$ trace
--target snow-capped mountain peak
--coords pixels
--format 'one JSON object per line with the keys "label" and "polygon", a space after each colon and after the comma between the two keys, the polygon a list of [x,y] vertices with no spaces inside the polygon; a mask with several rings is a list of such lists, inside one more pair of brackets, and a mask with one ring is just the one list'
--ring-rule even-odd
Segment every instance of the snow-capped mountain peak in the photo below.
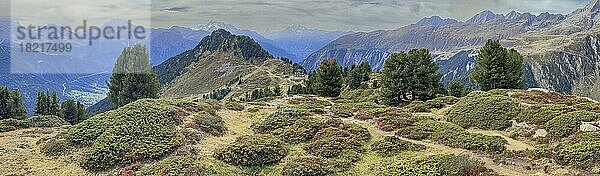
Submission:
{"label": "snow-capped mountain peak", "polygon": [[224,29],[228,31],[237,30],[235,31],[239,30],[234,26],[223,22],[220,22],[212,21],[204,25],[199,25],[195,27],[190,28],[197,31],[200,30],[210,32],[212,32],[219,29]]}

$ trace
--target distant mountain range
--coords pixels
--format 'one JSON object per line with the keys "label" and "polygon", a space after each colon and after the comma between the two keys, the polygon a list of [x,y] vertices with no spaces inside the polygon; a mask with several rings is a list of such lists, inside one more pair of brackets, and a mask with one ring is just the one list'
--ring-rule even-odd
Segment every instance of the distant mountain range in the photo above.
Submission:
{"label": "distant mountain range", "polygon": [[[35,101],[35,96],[38,91],[57,91],[62,99],[75,99],[89,106],[99,101],[105,97],[108,90],[106,84],[109,78],[115,61],[124,47],[138,43],[149,45],[150,58],[153,65],[157,65],[170,58],[178,55],[197,46],[201,39],[209,35],[217,29],[224,29],[238,35],[249,36],[275,57],[284,57],[300,63],[308,53],[312,53],[336,38],[347,33],[308,29],[304,31],[297,30],[293,31],[285,30],[279,33],[270,33],[272,40],[254,31],[239,29],[232,25],[216,22],[211,22],[205,25],[201,25],[191,28],[175,26],[167,29],[157,28],[149,30],[149,37],[145,40],[136,41],[122,40],[111,40],[101,39],[91,46],[87,46],[87,41],[74,39],[63,42],[73,43],[73,52],[58,54],[36,53],[26,53],[14,52],[12,61],[13,71],[20,70],[21,74],[9,74],[8,70],[11,66],[8,61],[10,54],[11,44],[8,37],[11,26],[18,26],[17,22],[5,20],[0,20],[0,41],[3,45],[0,49],[1,62],[4,63],[0,68],[4,70],[1,75],[0,86],[5,86],[14,89],[19,89],[23,92],[26,105],[31,114]],[[120,20],[113,20],[108,22],[103,26],[119,26],[126,25],[128,21]],[[19,46],[15,42],[11,46]]]}
{"label": "distant mountain range", "polygon": [[381,69],[385,58],[393,52],[404,51],[415,48],[427,48],[433,52],[448,52],[458,50],[465,48],[472,48],[480,46],[485,43],[488,39],[503,39],[533,30],[543,30],[554,24],[559,24],[564,17],[563,15],[549,15],[543,14],[536,16],[526,13],[512,13],[510,20],[502,15],[491,15],[488,10],[476,15],[467,22],[460,22],[450,19],[442,19],[438,17],[425,18],[415,24],[406,26],[395,30],[381,30],[370,32],[362,32],[345,35],[333,41],[323,48],[312,54],[303,62],[303,66],[309,70],[314,70],[323,59],[336,58],[342,65],[347,66],[364,61],[369,61],[375,69]]}
{"label": "distant mountain range", "polygon": [[297,56],[291,60],[295,63],[301,62],[311,54],[325,46],[330,42],[344,35],[352,33],[353,32],[332,31],[328,31],[308,28],[304,26],[299,25],[295,25],[287,28],[281,31],[268,33],[264,36],[274,41],[277,46],[279,46],[288,52]]}
{"label": "distant mountain range", "polygon": [[422,26],[443,26],[452,24],[459,23],[459,21],[455,19],[449,19],[451,18],[443,19],[438,16],[434,16],[430,17],[427,17],[422,19],[416,23],[415,24],[415,25]]}
{"label": "distant mountain range", "polygon": [[474,67],[478,49],[489,39],[500,39],[504,45],[518,50],[525,57],[524,76],[528,87],[540,87],[565,93],[572,93],[593,98],[600,99],[600,93],[595,90],[600,89],[600,57],[597,50],[600,46],[600,32],[599,23],[600,3],[596,0],[592,0],[585,8],[579,9],[568,15],[544,13],[537,15],[513,11],[506,14],[496,14],[487,10],[477,14],[465,22],[437,17],[424,18],[415,24],[392,30],[382,30],[349,34],[341,37],[309,56],[302,64],[307,70],[314,70],[322,60],[334,58],[342,65],[347,66],[365,61],[369,61],[374,69],[378,70],[382,68],[385,59],[393,52],[405,51],[415,48],[426,48],[430,50],[434,58],[440,65],[439,73],[445,76],[442,81],[446,83],[452,80],[460,80],[467,83],[468,76]]}

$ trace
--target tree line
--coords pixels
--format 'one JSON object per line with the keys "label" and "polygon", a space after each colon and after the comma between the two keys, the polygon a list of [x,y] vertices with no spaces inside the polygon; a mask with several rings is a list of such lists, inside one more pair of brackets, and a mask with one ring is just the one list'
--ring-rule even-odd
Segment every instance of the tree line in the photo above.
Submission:
{"label": "tree line", "polygon": [[[56,92],[50,92],[42,91],[37,93],[36,106],[33,114],[39,116],[48,115],[52,115],[61,117],[71,124],[75,124],[85,119],[86,115],[85,107],[82,103],[72,100],[67,100],[61,103],[57,96]],[[20,92],[16,89],[11,91],[5,87],[0,87],[0,119],[8,119],[12,118],[17,119],[23,119],[28,117],[28,115]]]}
{"label": "tree line", "polygon": [[[381,71],[381,79],[370,83],[371,88],[377,88],[381,85],[381,96],[386,105],[396,106],[414,101],[424,101],[432,99],[439,95],[447,95],[459,97],[465,96],[470,90],[460,82],[456,81],[451,82],[445,87],[440,83],[441,75],[437,73],[439,66],[432,58],[431,53],[426,49],[413,49],[407,52],[393,53],[387,58]],[[476,58],[477,64],[470,80],[481,90],[486,91],[494,89],[518,89],[523,88],[524,82],[522,78],[523,57],[515,50],[503,48],[498,40],[488,40]],[[314,94],[327,97],[338,97],[344,88],[351,90],[367,85],[371,80],[370,76],[372,72],[368,62],[364,62],[360,64],[345,68],[338,66],[336,59],[323,61],[315,72],[309,74],[308,80],[302,85],[293,85],[288,90],[288,94]]]}
{"label": "tree line", "polygon": [[[424,101],[434,98],[438,95],[442,94],[460,97],[465,95],[471,90],[458,81],[451,82],[445,87],[440,83],[441,75],[437,73],[439,65],[432,60],[431,53],[426,49],[413,49],[407,52],[392,53],[386,60],[379,80],[371,80],[372,71],[370,64],[365,62],[347,67],[339,66],[335,59],[322,61],[317,70],[308,74],[308,80],[303,84],[294,85],[288,88],[288,95],[301,94],[314,94],[327,97],[338,97],[343,89],[353,90],[360,88],[381,88],[382,100],[389,105],[396,105],[405,104],[415,100]],[[152,70],[146,48],[140,45],[124,48],[118,59],[109,83],[109,98],[117,108],[141,98],[159,98],[159,85],[155,74]],[[477,64],[470,80],[482,90],[523,88],[522,74],[523,57],[514,49],[509,50],[501,46],[499,40],[488,40],[476,59]],[[254,100],[266,97],[283,95],[280,86],[272,89],[257,89],[246,95],[245,100]],[[222,90],[211,94],[209,98],[219,99],[226,91]],[[295,64],[292,68],[302,67]],[[283,58],[278,58],[285,61],[290,61]]]}

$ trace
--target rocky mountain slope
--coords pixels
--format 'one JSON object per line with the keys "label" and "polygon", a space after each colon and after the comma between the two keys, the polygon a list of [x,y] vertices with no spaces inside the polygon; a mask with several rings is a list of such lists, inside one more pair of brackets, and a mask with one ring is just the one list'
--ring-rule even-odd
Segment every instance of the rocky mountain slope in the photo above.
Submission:
{"label": "rocky mountain slope", "polygon": [[[462,22],[445,25],[410,25],[394,30],[383,30],[364,33],[365,32],[351,34],[340,37],[323,48],[309,56],[303,63],[304,67],[309,70],[314,70],[323,59],[336,58],[343,65],[347,66],[364,61],[369,61],[375,69],[381,69],[385,58],[392,52],[405,51],[414,48],[427,48],[434,53],[441,52],[457,52],[457,50],[475,48],[482,45],[489,39],[504,39],[530,31],[541,30],[546,29],[553,24],[559,23],[564,18],[560,15],[543,14],[536,16],[526,13],[515,13],[509,18],[504,18],[504,15],[497,15],[499,18],[492,18],[485,15],[491,12],[481,12],[484,14],[479,14],[473,17],[472,22]],[[482,17],[483,21],[475,20]]]}
{"label": "rocky mountain slope", "polygon": [[424,26],[428,25],[435,26],[443,26],[456,23],[459,23],[459,21],[454,19],[446,18],[448,19],[442,19],[441,17],[437,16],[433,16],[431,17],[427,17],[422,19],[416,23],[414,24]]}
{"label": "rocky mountain slope", "polygon": [[592,0],[586,7],[577,10],[568,15],[567,18],[547,31],[538,31],[519,35],[503,41],[504,45],[517,49],[525,58],[525,62],[530,69],[529,82],[537,86],[560,92],[569,93],[589,97],[595,99],[600,99],[600,93],[597,91],[600,87],[600,74],[599,65],[600,59],[598,48],[600,44],[598,40],[600,36],[600,30],[596,23],[600,22],[596,17],[600,10],[600,3],[596,0]]}
{"label": "rocky mountain slope", "polygon": [[440,65],[439,73],[444,75],[443,83],[455,79],[465,81],[471,71],[478,48],[488,39],[501,39],[505,46],[517,49],[525,58],[524,72],[528,87],[540,87],[565,93],[571,93],[596,99],[600,99],[600,94],[595,93],[599,83],[598,78],[598,39],[597,16],[600,11],[600,4],[597,0],[593,0],[585,7],[566,15],[543,13],[536,16],[528,13],[511,12],[505,15],[485,11],[476,15],[464,23],[458,23],[442,26],[425,26],[411,25],[395,30],[352,34],[341,37],[327,46],[311,55],[303,64],[307,69],[314,69],[322,59],[335,58],[344,65],[348,65],[368,60],[375,69],[381,69],[385,58],[392,52],[403,51],[413,48],[429,48]]}
{"label": "rocky mountain slope", "polygon": [[289,77],[291,74],[291,64],[276,59],[251,38],[247,36],[237,36],[223,29],[219,29],[214,31],[211,35],[206,37],[193,49],[167,60],[154,68],[162,85],[164,84],[163,97],[182,97],[205,94],[217,89],[224,88],[233,88],[233,94],[240,96],[257,88],[267,88],[276,86],[289,80],[283,77]]}

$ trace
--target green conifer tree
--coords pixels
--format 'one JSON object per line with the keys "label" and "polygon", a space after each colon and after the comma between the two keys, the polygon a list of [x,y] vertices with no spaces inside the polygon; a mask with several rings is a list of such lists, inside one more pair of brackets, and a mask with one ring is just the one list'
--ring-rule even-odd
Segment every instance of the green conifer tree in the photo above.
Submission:
{"label": "green conifer tree", "polygon": [[342,80],[342,72],[335,59],[331,60],[326,60],[321,63],[316,73],[315,80],[315,89],[318,95],[328,97],[335,97],[339,96],[341,92]]}
{"label": "green conifer tree", "polygon": [[8,88],[4,87],[0,87],[0,119],[12,118],[11,116],[11,112],[12,106],[10,94]]}
{"label": "green conifer tree", "polygon": [[49,101],[48,97],[44,91],[39,91],[41,92],[38,92],[36,104],[35,111],[34,110],[35,115],[45,115],[49,113]]}
{"label": "green conifer tree", "polygon": [[84,105],[79,102],[77,102],[73,100],[67,100],[62,103],[61,106],[60,116],[72,125],[82,121],[85,119],[85,109]]}
{"label": "green conifer tree", "polygon": [[120,55],[114,68],[113,73],[108,84],[109,86],[109,98],[115,106],[119,107],[140,99],[147,98],[158,98],[159,92],[159,84],[156,75],[152,69],[146,47],[139,45],[125,48]]}
{"label": "green conifer tree", "polygon": [[382,95],[385,102],[389,105],[395,106],[415,100],[422,100],[422,101],[434,98],[440,91],[442,86],[439,81],[442,76],[436,73],[439,67],[432,59],[431,55],[427,49],[412,49],[408,53],[402,52],[393,54],[385,61],[384,68],[382,71],[383,76],[381,81],[382,87]]}
{"label": "green conifer tree", "polygon": [[283,94],[282,91],[281,87],[278,85],[274,88],[273,92],[275,96],[281,96]]}
{"label": "green conifer tree", "polygon": [[466,95],[468,91],[467,89],[461,82],[457,81],[453,81],[449,83],[447,87],[448,95],[456,97],[462,97]]}
{"label": "green conifer tree", "polygon": [[523,88],[524,82],[522,78],[523,57],[514,49],[508,50],[502,47],[499,41],[490,39],[480,51],[480,53],[476,60],[477,64],[471,78],[473,82],[477,83],[481,90],[485,91],[495,89],[519,89]]}
{"label": "green conifer tree", "polygon": [[22,97],[20,93],[17,89],[14,89],[11,94],[11,117],[19,119],[27,117],[27,113]]}
{"label": "green conifer tree", "polygon": [[52,98],[51,99],[48,106],[49,106],[49,110],[47,114],[45,115],[57,115],[57,117],[60,113],[60,105],[59,100],[55,91],[54,90],[51,94],[51,97],[48,99]]}

